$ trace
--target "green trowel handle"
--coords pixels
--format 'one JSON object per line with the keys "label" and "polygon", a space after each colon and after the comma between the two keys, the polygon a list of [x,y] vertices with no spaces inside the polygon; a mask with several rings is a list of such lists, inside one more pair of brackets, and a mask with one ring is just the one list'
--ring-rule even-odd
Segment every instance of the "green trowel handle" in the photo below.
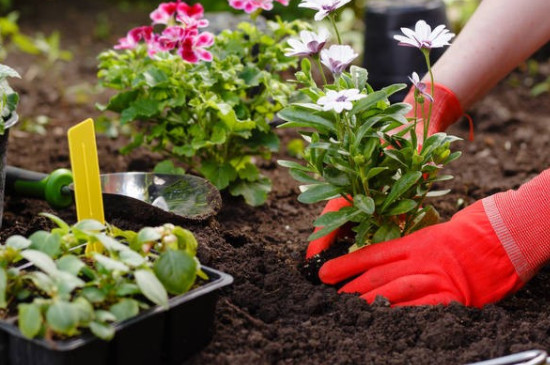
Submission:
{"label": "green trowel handle", "polygon": [[6,173],[5,188],[8,193],[14,193],[22,196],[39,198],[44,199],[54,208],[64,208],[70,206],[73,202],[73,196],[68,188],[73,181],[73,177],[71,171],[66,169],[58,169],[49,174],[40,173],[11,166],[6,166]]}

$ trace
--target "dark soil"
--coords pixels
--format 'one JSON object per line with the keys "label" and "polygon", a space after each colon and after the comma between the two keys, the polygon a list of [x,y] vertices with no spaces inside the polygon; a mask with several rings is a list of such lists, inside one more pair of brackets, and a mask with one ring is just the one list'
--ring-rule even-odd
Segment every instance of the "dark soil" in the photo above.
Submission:
{"label": "dark soil", "polygon": [[[321,209],[321,205],[305,206],[297,202],[298,184],[274,161],[284,155],[284,151],[262,166],[263,172],[273,179],[274,187],[266,206],[258,208],[249,207],[241,200],[225,195],[221,212],[209,221],[187,225],[201,241],[200,256],[202,263],[233,275],[235,280],[232,288],[223,292],[217,308],[214,339],[208,346],[190,360],[191,364],[351,363],[366,364],[457,364],[481,360],[529,349],[550,350],[550,271],[548,266],[516,295],[479,310],[458,305],[391,309],[382,298],[371,306],[354,295],[337,295],[336,288],[312,283],[300,271],[312,222]],[[106,1],[16,1],[21,13],[21,28],[28,33],[61,30],[63,47],[74,51],[74,61],[47,68],[30,56],[11,54],[7,61],[24,75],[24,79],[13,84],[21,94],[20,114],[23,119],[46,115],[51,117],[46,137],[14,129],[10,133],[8,162],[13,165],[43,172],[69,166],[66,132],[69,127],[89,117],[99,118],[100,114],[94,107],[95,101],[106,101],[107,93],[81,93],[96,84],[96,54],[116,42],[130,27],[147,21],[146,12],[123,12]],[[475,141],[456,144],[465,154],[447,170],[456,178],[444,185],[453,189],[452,193],[433,202],[445,219],[449,219],[458,209],[495,192],[517,187],[550,165],[550,105],[547,94],[536,98],[529,97],[530,76],[520,70],[514,73],[514,83],[503,82],[470,112],[476,125]],[[75,219],[74,210],[54,211],[45,202],[7,195],[0,240],[12,234],[27,235],[48,225],[48,221],[36,215],[43,211],[54,212],[72,223]],[[102,172],[135,171],[150,171],[160,157],[140,149],[127,157],[117,151],[127,140],[123,137],[114,140],[99,134],[97,141]],[[123,228],[135,228],[141,224],[157,224],[154,213],[144,211],[142,216],[108,215],[109,221]],[[106,39],[93,38],[99,20],[111,28]],[[451,133],[468,137],[467,122],[452,126]],[[280,132],[284,140],[295,137],[289,132]]]}

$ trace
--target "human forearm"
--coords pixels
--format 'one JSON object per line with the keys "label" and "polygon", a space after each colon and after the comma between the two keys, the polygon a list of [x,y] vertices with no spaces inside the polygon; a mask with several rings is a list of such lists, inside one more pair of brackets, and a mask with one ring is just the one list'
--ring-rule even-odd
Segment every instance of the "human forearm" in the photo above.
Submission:
{"label": "human forearm", "polygon": [[451,46],[433,67],[436,81],[452,90],[458,98],[464,110],[468,109],[474,102],[478,100],[500,80],[536,50],[550,39],[550,23],[547,19],[550,12],[550,0],[529,0],[525,1],[511,0],[484,0],[470,20]]}

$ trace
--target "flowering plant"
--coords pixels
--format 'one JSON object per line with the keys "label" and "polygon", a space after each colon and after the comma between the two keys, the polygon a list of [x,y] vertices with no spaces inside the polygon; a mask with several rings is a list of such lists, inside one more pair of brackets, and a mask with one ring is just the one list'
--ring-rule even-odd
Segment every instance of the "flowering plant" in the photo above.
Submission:
{"label": "flowering plant", "polygon": [[[262,27],[251,22],[243,22],[234,30],[226,30],[216,35],[203,31],[208,24],[200,4],[189,5],[179,1],[161,4],[151,13],[152,25],[133,29],[115,46],[116,50],[107,51],[100,54],[99,76],[101,84],[118,91],[102,109],[120,113],[120,124],[132,124],[133,141],[123,152],[144,145],[169,157],[183,162],[189,170],[204,176],[220,189],[227,189],[232,195],[241,196],[251,205],[260,205],[265,201],[271,188],[271,181],[261,174],[256,164],[258,159],[269,158],[271,153],[278,149],[279,141],[268,122],[288,101],[294,86],[282,82],[279,74],[297,65],[296,60],[285,56],[283,40],[304,28],[305,24],[300,22],[269,21]],[[257,17],[260,11],[273,7],[273,0],[231,0],[230,4]],[[285,6],[287,1],[277,0]]]}
{"label": "flowering plant", "polygon": [[[289,105],[278,114],[285,122],[281,127],[309,128],[300,133],[309,144],[304,153],[306,165],[291,161],[279,161],[280,165],[288,167],[292,176],[303,184],[298,200],[304,203],[313,203],[341,196],[349,202],[349,206],[323,215],[314,222],[314,226],[323,227],[309,236],[310,241],[321,237],[349,222],[355,223],[355,248],[400,237],[438,221],[438,215],[434,208],[426,203],[426,198],[443,194],[448,191],[431,191],[434,183],[452,178],[438,173],[447,164],[460,156],[460,152],[450,152],[450,144],[460,138],[441,133],[427,136],[433,95],[416,73],[411,76],[415,89],[414,117],[408,117],[414,107],[405,103],[390,103],[387,97],[405,88],[406,84],[395,84],[376,91],[368,84],[368,70],[350,65],[357,55],[351,47],[342,44],[333,13],[349,1],[343,0],[303,0],[299,6],[317,10],[315,19],[329,18],[334,27],[338,44],[328,46],[328,31],[301,32],[300,39],[289,39],[287,55],[306,56],[301,63],[301,70],[295,74],[297,81],[303,85],[301,91],[307,101]],[[423,21],[419,21],[415,30],[403,29],[404,35],[395,37],[404,45],[418,47],[425,55],[433,82],[428,56],[431,48],[447,45],[453,35],[441,25],[433,30]],[[313,77],[311,60],[318,66],[322,80],[320,87]],[[323,66],[330,71],[333,82],[328,83]],[[417,135],[417,124],[422,133],[420,139]],[[424,103],[430,103],[426,109]]]}

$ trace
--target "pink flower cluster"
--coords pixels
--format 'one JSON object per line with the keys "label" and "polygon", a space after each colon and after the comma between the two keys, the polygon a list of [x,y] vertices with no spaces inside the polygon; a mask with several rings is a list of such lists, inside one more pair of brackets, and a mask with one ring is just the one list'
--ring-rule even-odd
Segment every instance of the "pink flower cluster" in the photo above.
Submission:
{"label": "pink flower cluster", "polygon": [[[273,8],[273,0],[229,0],[229,5],[235,9],[243,10],[247,13],[251,13],[257,10],[257,9],[261,9],[269,11]],[[289,4],[289,0],[274,0],[286,6]]]}
{"label": "pink flower cluster", "polygon": [[[152,26],[142,26],[130,30],[126,37],[120,39],[118,44],[113,48],[118,49],[134,49],[142,40],[146,43],[149,55],[152,56],[159,52],[170,52],[174,50],[186,61],[192,63],[196,63],[200,60],[208,61],[212,61],[212,54],[204,48],[214,45],[214,35],[208,32],[199,33],[199,29],[208,26],[208,20],[203,19],[204,11],[202,5],[198,3],[191,6],[179,0],[176,2],[162,3],[150,15],[152,22]],[[161,33],[155,33],[153,26],[158,24],[166,25]]]}

